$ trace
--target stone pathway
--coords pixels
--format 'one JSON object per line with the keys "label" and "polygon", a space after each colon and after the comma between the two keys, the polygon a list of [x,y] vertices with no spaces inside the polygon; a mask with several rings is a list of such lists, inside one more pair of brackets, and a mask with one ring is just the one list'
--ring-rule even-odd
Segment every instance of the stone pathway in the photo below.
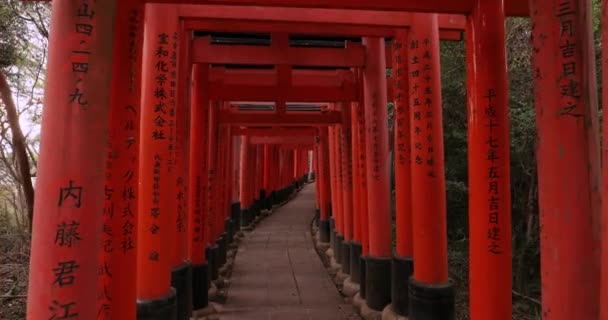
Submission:
{"label": "stone pathway", "polygon": [[243,238],[235,261],[226,304],[220,308],[219,319],[226,320],[265,320],[286,319],[293,320],[308,319],[312,320],[359,319],[352,305],[345,302],[333,283],[314,248],[310,232],[310,225],[315,213],[315,184],[309,184],[291,201],[274,212]]}

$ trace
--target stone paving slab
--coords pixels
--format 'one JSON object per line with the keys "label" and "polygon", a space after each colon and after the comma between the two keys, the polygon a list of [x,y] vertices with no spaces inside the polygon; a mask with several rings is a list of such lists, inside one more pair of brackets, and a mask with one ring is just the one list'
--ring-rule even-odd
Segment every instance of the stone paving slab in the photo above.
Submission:
{"label": "stone paving slab", "polygon": [[273,214],[262,221],[251,233],[247,234],[241,243],[235,261],[226,303],[218,315],[221,320],[277,320],[281,319],[298,320],[323,320],[346,319],[351,320],[360,319],[352,305],[346,303],[333,283],[315,250],[310,232],[310,225],[315,213],[315,184],[308,184],[296,198],[277,210]]}

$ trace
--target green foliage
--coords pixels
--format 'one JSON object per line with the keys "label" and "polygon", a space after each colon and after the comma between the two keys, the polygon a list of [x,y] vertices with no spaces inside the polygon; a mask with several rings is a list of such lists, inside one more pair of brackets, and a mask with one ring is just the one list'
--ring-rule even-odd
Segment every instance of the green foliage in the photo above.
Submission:
{"label": "green foliage", "polygon": [[0,0],[0,70],[16,64],[18,61],[18,36],[24,27],[24,23],[18,16],[14,14],[14,10],[12,9],[7,0]]}

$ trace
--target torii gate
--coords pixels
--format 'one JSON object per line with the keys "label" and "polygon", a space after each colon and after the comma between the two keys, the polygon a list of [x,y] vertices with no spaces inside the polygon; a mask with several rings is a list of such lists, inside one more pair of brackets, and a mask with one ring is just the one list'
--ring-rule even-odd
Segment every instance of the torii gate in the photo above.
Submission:
{"label": "torii gate", "polygon": [[[111,205],[113,196],[120,193],[122,217],[113,221],[118,229],[127,227],[121,246],[127,262],[135,254],[132,219],[138,163],[141,173],[155,172],[155,163],[168,160],[150,153],[149,135],[141,135],[142,142],[133,139],[138,129],[139,83],[138,44],[142,31],[142,6],[127,8],[135,3],[120,3],[117,11],[115,1],[101,2],[54,0],[49,62],[42,133],[44,141],[41,150],[33,237],[28,319],[72,317],[95,318],[96,297],[89,289],[96,286],[98,268],[96,264],[104,202],[102,192]],[[538,152],[541,223],[544,315],[546,319],[597,318],[607,282],[600,283],[600,239],[606,233],[595,228],[600,215],[599,158],[594,80],[594,65],[590,56],[589,6],[570,0],[531,0],[531,14],[536,26],[533,36],[538,132],[541,141]],[[471,316],[482,319],[510,319],[510,223],[507,98],[504,29],[504,14],[527,15],[527,1],[463,0],[459,1],[417,0],[340,1],[310,0],[225,0],[222,4],[266,7],[323,8],[384,11],[412,11],[466,14],[469,76],[469,162],[472,168],[484,167],[489,172],[470,171]],[[365,127],[371,129],[367,120],[385,120],[385,113],[368,107],[386,102],[382,43],[378,37],[364,40],[366,56],[378,58],[366,63],[365,84],[379,84],[365,91]],[[367,142],[368,207],[382,212],[386,205],[385,166],[379,165],[380,183],[373,180],[377,162],[387,151],[387,134],[380,130],[362,141],[379,141],[379,157]],[[427,289],[424,284],[445,278],[446,269],[430,267],[432,244],[441,242],[414,241],[414,277],[410,287],[415,293]],[[429,225],[430,218],[442,214],[441,202],[427,203],[420,201],[414,188],[412,197],[412,232],[436,231],[439,236],[446,225]],[[120,157],[107,171],[123,190],[105,189],[104,158],[110,114],[111,140],[120,146]],[[391,257],[378,238],[385,225],[377,223],[368,225],[372,256]],[[441,183],[435,184],[419,170],[412,169],[412,181],[421,183],[422,189],[443,197]],[[178,29],[176,24],[162,28],[150,23],[146,40],[178,43],[176,39],[155,39],[154,33]],[[169,89],[177,77],[177,57],[170,57],[157,67],[175,70],[162,88]],[[160,272],[136,273],[142,279],[156,279],[161,283],[169,283],[169,269]],[[438,39],[436,30],[421,29],[408,37],[424,40],[428,37],[435,47]],[[144,77],[144,96],[142,120],[151,105]],[[148,181],[137,193],[154,196],[154,185]],[[174,16],[158,12],[145,19],[164,21]],[[562,94],[561,88],[572,82],[578,85],[578,91]],[[428,27],[433,18],[415,15],[414,21]],[[417,306],[409,314],[416,320],[416,310],[430,311],[435,305]],[[140,198],[139,212],[154,212],[153,208]],[[437,84],[439,70],[431,68],[429,77]],[[148,122],[143,121],[142,133],[153,133]],[[433,210],[427,219],[416,213],[424,209]],[[144,58],[144,70],[154,67],[150,58]],[[170,100],[186,97],[185,86],[178,86],[182,92]],[[218,4],[218,1],[182,1],[186,3]],[[432,133],[437,134],[439,119],[433,118]],[[163,297],[168,292],[153,292],[151,298]],[[81,219],[84,211],[96,213],[88,219]],[[113,22],[116,15],[120,21],[116,35]],[[148,250],[147,257],[154,261],[159,257]],[[132,263],[124,266],[133,274],[135,267]],[[488,287],[486,276],[498,283]],[[169,204],[163,204],[163,213],[171,208]],[[164,140],[162,146],[168,150],[171,145]],[[570,213],[555,217],[554,212]],[[110,69],[114,78],[112,91]],[[161,217],[168,226],[168,217]],[[141,252],[143,243],[136,243]],[[415,114],[410,113],[413,126]]]}

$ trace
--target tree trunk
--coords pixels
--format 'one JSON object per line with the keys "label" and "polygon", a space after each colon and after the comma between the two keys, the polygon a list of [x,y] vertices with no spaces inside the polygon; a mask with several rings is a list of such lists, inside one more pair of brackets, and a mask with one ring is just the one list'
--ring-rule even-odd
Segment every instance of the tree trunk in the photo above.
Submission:
{"label": "tree trunk", "polygon": [[12,97],[11,91],[4,73],[0,72],[0,98],[4,103],[9,124],[11,130],[12,138],[13,151],[16,157],[21,187],[26,201],[30,232],[33,220],[34,198],[34,191],[31,179],[30,167],[29,163],[25,138],[22,132],[19,121],[19,117],[16,106]]}

